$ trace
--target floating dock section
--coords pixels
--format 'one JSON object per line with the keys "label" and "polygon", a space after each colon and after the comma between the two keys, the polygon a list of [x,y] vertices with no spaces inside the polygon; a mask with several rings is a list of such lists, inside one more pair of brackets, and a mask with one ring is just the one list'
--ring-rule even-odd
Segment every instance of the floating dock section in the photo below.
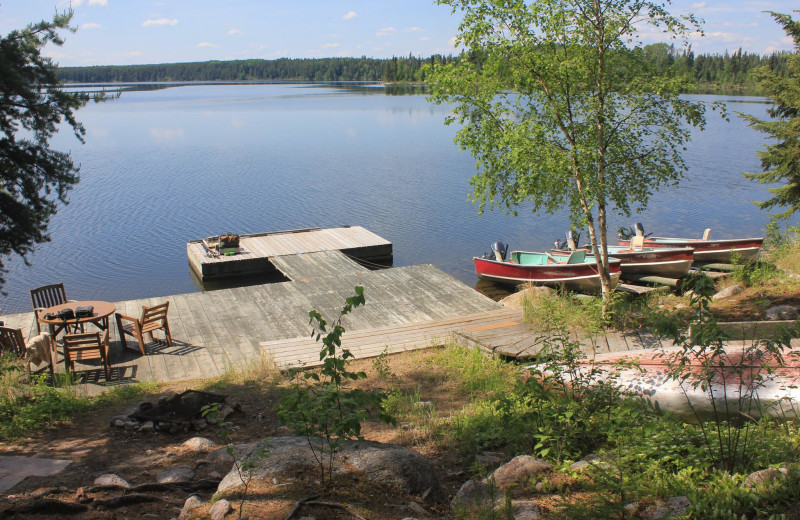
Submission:
{"label": "floating dock section", "polygon": [[241,235],[237,253],[233,255],[220,255],[208,249],[203,240],[195,240],[187,243],[187,254],[191,268],[201,281],[269,274],[278,271],[293,280],[298,275],[297,270],[292,268],[289,257],[293,256],[324,252],[339,252],[330,256],[343,256],[353,260],[385,265],[391,265],[393,258],[392,243],[360,226],[344,227],[324,229],[316,228],[245,235]]}

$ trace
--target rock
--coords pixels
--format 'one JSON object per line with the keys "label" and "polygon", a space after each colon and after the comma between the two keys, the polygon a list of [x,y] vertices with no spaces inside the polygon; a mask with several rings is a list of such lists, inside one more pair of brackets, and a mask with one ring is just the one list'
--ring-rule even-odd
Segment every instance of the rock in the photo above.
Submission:
{"label": "rock", "polygon": [[423,507],[419,504],[415,502],[408,502],[407,508],[410,512],[420,517],[431,517],[432,515]]}
{"label": "rock", "polygon": [[[484,508],[489,505],[492,500],[491,492],[489,483],[484,479],[478,480],[467,480],[461,487],[451,502],[452,509],[456,510],[460,509],[469,510]],[[495,496],[495,500],[499,497]]]}
{"label": "rock", "polygon": [[128,418],[127,416],[118,415],[113,417],[110,422],[110,426],[115,427],[121,428],[124,427],[126,422],[127,422]]}
{"label": "rock", "polygon": [[669,518],[682,516],[686,514],[691,504],[688,498],[684,496],[672,497],[665,502],[660,500],[656,501],[655,504],[651,505],[640,512],[639,516],[644,519],[653,520],[664,518]]}
{"label": "rock", "polygon": [[780,477],[782,473],[780,470],[773,468],[769,468],[751,473],[743,482],[741,486],[748,487],[754,487],[776,479]]}
{"label": "rock", "polygon": [[487,451],[481,453],[476,456],[476,460],[485,470],[492,470],[496,468],[507,460],[506,454],[501,452],[495,452]]}
{"label": "rock", "polygon": [[192,427],[194,430],[201,431],[207,428],[208,427],[208,423],[205,418],[201,418],[199,419],[195,419],[191,421]]}
{"label": "rock", "polygon": [[546,461],[535,458],[529,455],[522,455],[516,457],[507,463],[495,470],[491,477],[499,489],[504,490],[516,485],[526,485],[531,476],[552,470],[553,465]]}
{"label": "rock", "polygon": [[506,307],[513,308],[521,308],[524,304],[525,299],[531,298],[535,298],[539,296],[545,296],[553,294],[555,292],[552,288],[540,286],[532,286],[534,287],[529,287],[501,299],[499,303]]}
{"label": "rock", "polygon": [[220,446],[213,441],[209,439],[201,437],[193,437],[184,442],[183,446],[189,449],[194,452],[208,452],[215,449]]}
{"label": "rock", "polygon": [[[363,472],[367,479],[373,482],[396,488],[413,496],[420,497],[427,492],[427,499],[434,502],[442,501],[443,495],[433,467],[428,460],[416,452],[404,446],[367,441],[341,441],[340,451],[334,459],[333,472],[339,474],[350,471]],[[274,437],[265,440],[256,445],[250,453],[254,453],[260,449],[266,450],[266,454],[254,461],[254,467],[251,474],[254,480],[270,480],[274,477],[280,478],[293,473],[300,467],[319,467],[304,437]],[[242,483],[239,472],[233,467],[219,485],[218,492],[223,492]],[[322,441],[317,439],[312,441],[316,447],[322,447]]]}
{"label": "rock", "polygon": [[581,471],[585,470],[588,466],[596,463],[602,460],[597,455],[591,454],[572,464],[571,463],[570,469],[577,471]]}
{"label": "rock", "polygon": [[189,517],[191,511],[199,507],[203,504],[202,500],[196,495],[190,495],[186,500],[184,504],[178,519],[183,520]]}
{"label": "rock", "polygon": [[740,294],[744,289],[743,285],[737,284],[726,287],[712,296],[712,301],[716,301],[724,299]]}
{"label": "rock", "polygon": [[209,518],[212,520],[222,520],[232,509],[231,505],[226,499],[221,499],[214,503],[209,510]]}
{"label": "rock", "polygon": [[105,474],[96,478],[93,485],[100,486],[112,486],[117,487],[123,489],[130,489],[131,487],[129,483],[125,480],[115,474]]}
{"label": "rock", "polygon": [[143,422],[139,429],[140,432],[154,432],[155,430],[155,426],[153,422],[152,421]]}
{"label": "rock", "polygon": [[[540,508],[534,501],[522,500],[512,500],[511,503],[512,512],[514,520],[538,520],[542,518]],[[496,511],[502,511],[506,504],[498,504],[495,508]]]}
{"label": "rock", "polygon": [[212,425],[220,423],[224,421],[230,414],[234,413],[235,409],[227,404],[223,404],[217,412],[206,415],[205,419],[207,423]]}
{"label": "rock", "polygon": [[193,470],[187,466],[175,466],[177,467],[168,468],[160,472],[156,477],[156,481],[163,484],[170,483],[183,483],[192,481],[196,475]]}
{"label": "rock", "polygon": [[766,317],[770,320],[796,320],[800,314],[797,307],[789,305],[779,305],[767,309],[765,313]]}

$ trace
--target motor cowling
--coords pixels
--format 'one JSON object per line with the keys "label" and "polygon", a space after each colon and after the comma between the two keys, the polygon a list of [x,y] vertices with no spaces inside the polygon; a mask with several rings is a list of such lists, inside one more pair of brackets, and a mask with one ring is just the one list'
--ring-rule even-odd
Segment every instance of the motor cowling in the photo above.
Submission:
{"label": "motor cowling", "polygon": [[508,247],[509,246],[499,241],[497,241],[491,244],[491,249],[495,256],[495,260],[500,261],[504,261],[507,254]]}

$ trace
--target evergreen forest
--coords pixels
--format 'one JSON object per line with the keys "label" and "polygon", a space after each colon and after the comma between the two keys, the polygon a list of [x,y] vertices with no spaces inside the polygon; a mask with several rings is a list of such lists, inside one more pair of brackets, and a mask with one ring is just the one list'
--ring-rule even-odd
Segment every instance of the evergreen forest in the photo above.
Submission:
{"label": "evergreen forest", "polygon": [[[245,81],[287,81],[310,82],[359,81],[395,83],[426,83],[426,65],[448,63],[461,59],[480,60],[475,56],[434,55],[426,58],[410,56],[386,59],[362,58],[281,59],[271,60],[258,59],[138,65],[73,67],[62,67],[58,69],[59,78],[68,83],[101,83]],[[680,77],[700,90],[734,89],[758,94],[755,70],[764,65],[781,77],[786,75],[788,53],[761,55],[744,51],[740,48],[732,53],[695,55],[691,48],[678,50],[672,45],[660,43],[646,46],[634,52],[645,52],[656,74]]]}

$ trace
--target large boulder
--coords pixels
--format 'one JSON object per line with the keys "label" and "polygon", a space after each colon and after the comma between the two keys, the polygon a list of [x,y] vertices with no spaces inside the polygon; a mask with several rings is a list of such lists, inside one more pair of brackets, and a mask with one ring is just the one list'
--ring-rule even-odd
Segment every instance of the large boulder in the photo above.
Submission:
{"label": "large boulder", "polygon": [[766,317],[770,320],[797,320],[799,312],[797,307],[790,305],[778,305],[770,308],[765,311]]}
{"label": "large boulder", "polygon": [[739,294],[744,291],[744,286],[737,284],[726,287],[718,292],[712,296],[712,301],[717,301],[732,297]]}
{"label": "large boulder", "polygon": [[[428,460],[416,452],[403,446],[367,441],[341,441],[340,450],[334,459],[333,472],[339,474],[355,471],[363,473],[370,481],[395,488],[413,496],[436,502],[443,500],[443,494],[433,467]],[[260,442],[251,450],[242,456],[253,457],[254,466],[250,475],[252,480],[272,482],[273,478],[282,478],[303,468],[318,468],[317,463],[305,437],[273,437]],[[217,492],[224,492],[243,483],[241,476],[235,465],[219,484]],[[314,438],[313,443],[317,448],[323,447],[323,441]],[[266,451],[262,457],[252,455],[262,449]]]}

